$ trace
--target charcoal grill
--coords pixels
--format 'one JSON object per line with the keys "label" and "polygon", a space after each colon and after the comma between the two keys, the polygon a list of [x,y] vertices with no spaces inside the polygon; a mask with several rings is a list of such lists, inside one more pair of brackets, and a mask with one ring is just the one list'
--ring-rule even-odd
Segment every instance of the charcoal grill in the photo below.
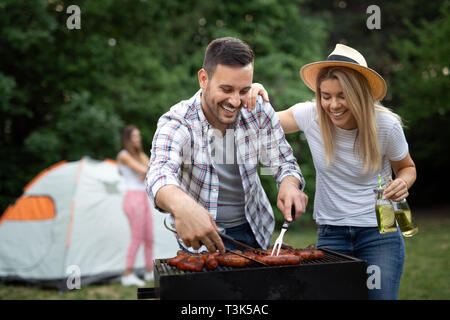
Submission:
{"label": "charcoal grill", "polygon": [[297,265],[267,267],[263,266],[255,266],[243,268],[224,267],[220,265],[216,270],[197,272],[182,271],[170,266],[166,263],[167,259],[154,259],[154,288],[139,288],[137,294],[139,299],[159,298],[163,300],[268,300],[297,300],[348,299],[368,299],[368,290],[366,284],[366,261],[345,255],[332,250],[321,248],[324,253],[324,257],[316,260],[306,260]]}

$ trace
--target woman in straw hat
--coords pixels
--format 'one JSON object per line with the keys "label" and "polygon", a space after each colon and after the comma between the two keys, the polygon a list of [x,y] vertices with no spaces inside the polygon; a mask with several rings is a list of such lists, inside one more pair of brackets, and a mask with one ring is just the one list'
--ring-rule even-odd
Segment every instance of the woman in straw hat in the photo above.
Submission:
{"label": "woman in straw hat", "polygon": [[[377,186],[379,174],[384,177],[392,175],[392,169],[396,177],[384,192],[384,198],[399,201],[408,196],[408,190],[416,179],[416,171],[414,163],[410,156],[400,117],[379,103],[386,94],[386,85],[384,79],[376,72],[368,67],[364,58],[357,50],[339,43],[325,61],[311,63],[301,67],[300,76],[304,83],[315,92],[315,101],[299,103],[286,110],[277,113],[285,133],[303,131],[310,148],[316,172],[316,190],[314,202],[314,219],[319,224],[317,247],[325,247],[366,260],[368,277],[369,299],[396,299],[404,262],[404,244],[400,231],[383,234],[378,232],[375,210],[373,189]],[[257,93],[267,94],[261,85],[255,83],[252,92],[253,103],[249,102],[249,107],[255,104]]]}

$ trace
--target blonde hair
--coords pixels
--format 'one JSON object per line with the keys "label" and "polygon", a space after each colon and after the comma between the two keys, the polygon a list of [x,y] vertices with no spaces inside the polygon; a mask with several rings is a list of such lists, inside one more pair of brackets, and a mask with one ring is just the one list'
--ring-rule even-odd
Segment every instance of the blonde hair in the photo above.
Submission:
{"label": "blonde hair", "polygon": [[376,112],[385,112],[391,114],[403,124],[400,117],[389,109],[383,106],[379,102],[374,100],[370,87],[365,77],[356,71],[343,67],[329,67],[321,70],[316,81],[316,102],[319,118],[319,126],[321,130],[328,166],[333,162],[335,154],[334,126],[331,120],[322,107],[320,85],[324,80],[331,79],[335,79],[339,81],[346,101],[347,107],[353,115],[356,121],[358,129],[354,144],[354,152],[363,163],[363,172],[375,172],[381,169],[381,156],[377,134],[378,130],[377,126],[376,117]]}

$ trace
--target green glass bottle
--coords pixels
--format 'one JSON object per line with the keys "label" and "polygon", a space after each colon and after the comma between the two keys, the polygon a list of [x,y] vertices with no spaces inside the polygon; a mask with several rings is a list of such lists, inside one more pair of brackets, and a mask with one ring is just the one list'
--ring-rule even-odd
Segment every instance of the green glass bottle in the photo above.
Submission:
{"label": "green glass bottle", "polygon": [[373,191],[376,193],[376,198],[375,209],[378,227],[381,234],[393,232],[397,232],[396,218],[395,220],[394,206],[390,200],[385,200],[381,197],[383,193],[385,188],[379,187]]}
{"label": "green glass bottle", "polygon": [[418,232],[418,227],[415,223],[412,216],[410,208],[406,199],[404,199],[398,202],[393,202],[394,208],[395,218],[402,233],[406,237],[410,237],[414,235]]}

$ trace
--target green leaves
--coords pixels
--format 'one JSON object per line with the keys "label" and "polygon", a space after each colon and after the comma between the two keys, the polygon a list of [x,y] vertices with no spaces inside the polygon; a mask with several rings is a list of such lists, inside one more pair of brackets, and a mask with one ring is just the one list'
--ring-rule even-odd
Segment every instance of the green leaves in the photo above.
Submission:
{"label": "green leaves", "polygon": [[[57,1],[9,1],[0,1],[0,118],[1,142],[4,156],[0,162],[2,184],[0,194],[8,195],[0,200],[2,208],[20,194],[24,185],[41,170],[60,160],[74,160],[86,155],[96,158],[115,157],[120,147],[120,131],[125,124],[135,124],[142,132],[144,149],[148,155],[158,118],[179,101],[191,97],[199,88],[197,74],[202,65],[205,46],[214,38],[222,36],[235,36],[247,41],[254,50],[256,56],[254,80],[263,83],[269,91],[274,107],[280,111],[313,94],[301,83],[298,72],[300,66],[323,56],[327,32],[325,23],[308,15],[301,1],[275,0],[203,2],[189,0],[143,1],[105,0],[76,2],[81,10],[81,30],[68,30],[66,24],[68,3]],[[6,176],[11,169],[19,167],[21,171],[20,177]],[[298,150],[298,135],[290,137],[291,144]],[[276,192],[269,191],[272,203],[276,207]],[[274,182],[264,180],[264,185],[271,190]]]}
{"label": "green leaves", "polygon": [[24,140],[25,150],[35,157],[40,158],[48,165],[61,160],[77,160],[86,155],[94,158],[101,159],[108,157],[114,159],[120,146],[120,131],[124,123],[116,114],[107,111],[94,104],[90,100],[90,95],[86,91],[81,94],[75,93],[68,95],[69,102],[60,106],[49,125],[34,131]]}
{"label": "green leaves", "polygon": [[450,106],[447,102],[450,98],[449,86],[450,80],[450,44],[447,40],[450,30],[450,2],[444,2],[441,9],[441,16],[433,21],[422,20],[418,26],[406,21],[404,22],[413,37],[405,39],[395,38],[391,46],[400,61],[394,66],[394,76],[396,81],[392,85],[392,92],[403,100],[398,111],[414,124],[434,116],[442,116],[450,111]]}

